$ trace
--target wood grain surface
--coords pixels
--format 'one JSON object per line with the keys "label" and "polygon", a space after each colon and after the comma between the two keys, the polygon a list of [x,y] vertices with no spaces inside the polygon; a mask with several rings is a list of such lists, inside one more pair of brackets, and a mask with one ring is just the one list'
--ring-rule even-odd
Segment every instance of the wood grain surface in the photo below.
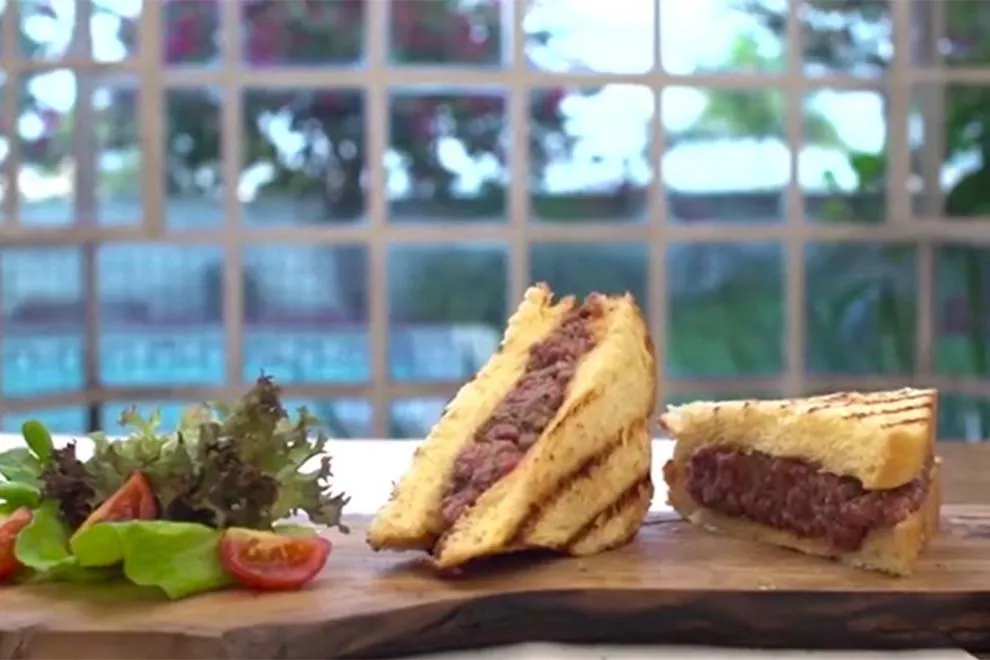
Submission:
{"label": "wood grain surface", "polygon": [[744,543],[707,534],[665,514],[652,516],[632,546],[593,558],[506,557],[480,565],[457,579],[440,579],[420,561],[401,555],[371,553],[363,544],[363,521],[356,519],[351,537],[335,536],[336,549],[323,577],[302,593],[257,595],[230,590],[172,604],[127,586],[78,586],[10,587],[0,591],[0,658],[363,658],[533,640],[584,642],[681,643],[756,647],[869,648],[961,647],[973,651],[990,651],[990,491],[990,446],[945,449],[948,505],[943,508],[943,529],[912,578],[898,579],[858,571],[783,550]]}

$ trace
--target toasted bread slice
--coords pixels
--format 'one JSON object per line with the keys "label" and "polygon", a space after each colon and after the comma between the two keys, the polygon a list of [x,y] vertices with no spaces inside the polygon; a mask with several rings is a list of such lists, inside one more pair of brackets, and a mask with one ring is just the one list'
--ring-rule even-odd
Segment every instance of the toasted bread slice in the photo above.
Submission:
{"label": "toasted bread slice", "polygon": [[868,490],[891,489],[912,481],[924,468],[932,453],[937,415],[937,390],[904,388],[896,391],[863,393],[849,392],[792,400],[697,402],[670,407],[658,422],[677,441],[674,458],[680,460],[704,446],[716,444],[783,457],[795,457],[816,463],[830,473],[857,478]]}
{"label": "toasted bread slice", "polygon": [[[633,538],[643,522],[653,496],[651,438],[646,424],[637,422],[606,442],[585,437],[585,447],[597,450],[590,454],[578,446],[574,455],[583,461],[569,472],[562,472],[545,463],[526,470],[518,469],[490,489],[439,541],[434,551],[434,563],[441,568],[455,567],[477,557],[529,549],[545,549],[573,555],[595,554],[623,544]],[[580,427],[567,425],[576,436],[584,433]],[[553,461],[553,455],[548,453],[543,457],[546,462]],[[538,490],[542,493],[535,498],[529,494]]]}
{"label": "toasted bread slice", "polygon": [[[439,567],[452,567],[475,558],[530,547],[554,548],[582,554],[601,550],[629,539],[642,522],[652,491],[649,474],[651,444],[648,419],[655,402],[656,384],[654,349],[640,312],[630,296],[600,298],[605,313],[591,323],[597,346],[580,360],[562,407],[513,471],[495,483],[451,526],[446,525],[440,504],[453,473],[454,459],[524,374],[530,347],[550,335],[577,303],[570,296],[555,304],[548,286],[540,285],[528,289],[518,310],[509,320],[501,346],[473,380],[461,388],[414,457],[411,467],[396,485],[388,503],[376,514],[368,533],[368,544],[375,549],[431,549]],[[605,515],[617,500],[617,515]]]}
{"label": "toasted bread slice", "polygon": [[868,535],[859,549],[853,552],[837,552],[824,540],[800,537],[788,532],[771,528],[744,519],[729,517],[700,506],[685,489],[685,472],[683,463],[672,460],[664,467],[664,476],[669,488],[668,500],[671,506],[687,520],[711,531],[723,533],[732,537],[774,545],[799,551],[808,554],[835,559],[850,566],[878,571],[898,576],[910,575],[920,554],[937,532],[939,526],[941,499],[941,478],[939,461],[934,463],[927,497],[920,509],[911,514],[894,527],[876,530]]}
{"label": "toasted bread slice", "polygon": [[426,441],[416,450],[411,466],[394,487],[390,499],[373,519],[367,537],[368,543],[373,549],[430,550],[447,527],[441,509],[441,500],[452,473],[454,459],[465,445],[471,441],[474,430],[486,421],[497,405],[514,386],[524,372],[530,346],[546,337],[559,325],[573,304],[566,301],[554,305],[549,287],[537,286],[527,290],[517,311],[510,317],[501,343],[497,351],[470,381],[460,388],[428,435]]}

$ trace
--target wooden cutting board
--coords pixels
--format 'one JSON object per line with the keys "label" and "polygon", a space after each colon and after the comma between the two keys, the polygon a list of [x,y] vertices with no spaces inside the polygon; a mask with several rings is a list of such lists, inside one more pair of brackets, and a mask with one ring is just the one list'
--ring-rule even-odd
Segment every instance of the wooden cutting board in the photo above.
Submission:
{"label": "wooden cutting board", "polygon": [[439,580],[422,562],[399,555],[371,553],[363,543],[364,520],[356,520],[352,535],[335,537],[336,549],[324,575],[312,588],[302,593],[258,595],[233,590],[169,604],[126,586],[78,586],[10,587],[0,591],[0,658],[361,658],[529,640],[712,644],[763,647],[785,646],[815,648],[963,647],[972,650],[990,649],[990,506],[946,506],[943,511],[943,531],[911,579],[898,579],[857,571],[790,552],[716,537],[666,515],[652,516],[633,545],[599,557],[575,559],[506,556],[457,579]]}

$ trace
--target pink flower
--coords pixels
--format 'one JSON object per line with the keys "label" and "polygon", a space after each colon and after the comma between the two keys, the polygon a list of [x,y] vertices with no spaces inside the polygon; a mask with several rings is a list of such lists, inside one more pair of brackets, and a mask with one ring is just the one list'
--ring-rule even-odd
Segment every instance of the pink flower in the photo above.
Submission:
{"label": "pink flower", "polygon": [[167,63],[179,63],[193,58],[198,50],[196,42],[200,32],[196,15],[192,13],[183,13],[167,31],[165,53]]}
{"label": "pink flower", "polygon": [[537,120],[544,121],[550,121],[555,119],[559,116],[560,106],[567,93],[562,89],[557,88],[548,90],[544,93],[540,102],[534,110],[534,116]]}
{"label": "pink flower", "polygon": [[492,113],[501,113],[503,109],[502,99],[491,96],[473,96],[466,100],[467,106],[472,114],[481,115]]}

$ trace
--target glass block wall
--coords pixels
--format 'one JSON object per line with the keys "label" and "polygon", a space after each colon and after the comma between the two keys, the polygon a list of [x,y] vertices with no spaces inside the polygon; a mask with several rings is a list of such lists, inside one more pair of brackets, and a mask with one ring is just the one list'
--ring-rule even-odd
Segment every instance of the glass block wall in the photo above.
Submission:
{"label": "glass block wall", "polygon": [[507,316],[529,282],[548,281],[560,293],[632,291],[647,313],[659,357],[660,404],[698,397],[789,396],[835,389],[935,385],[943,389],[942,438],[985,438],[990,426],[990,158],[990,43],[983,28],[990,11],[978,1],[657,0],[7,0],[0,21],[2,208],[0,212],[0,418],[5,431],[36,415],[63,433],[114,427],[119,410],[133,401],[173,418],[189,401],[234,397],[263,370],[278,377],[290,402],[310,405],[340,437],[421,437],[452,393],[490,356]]}

